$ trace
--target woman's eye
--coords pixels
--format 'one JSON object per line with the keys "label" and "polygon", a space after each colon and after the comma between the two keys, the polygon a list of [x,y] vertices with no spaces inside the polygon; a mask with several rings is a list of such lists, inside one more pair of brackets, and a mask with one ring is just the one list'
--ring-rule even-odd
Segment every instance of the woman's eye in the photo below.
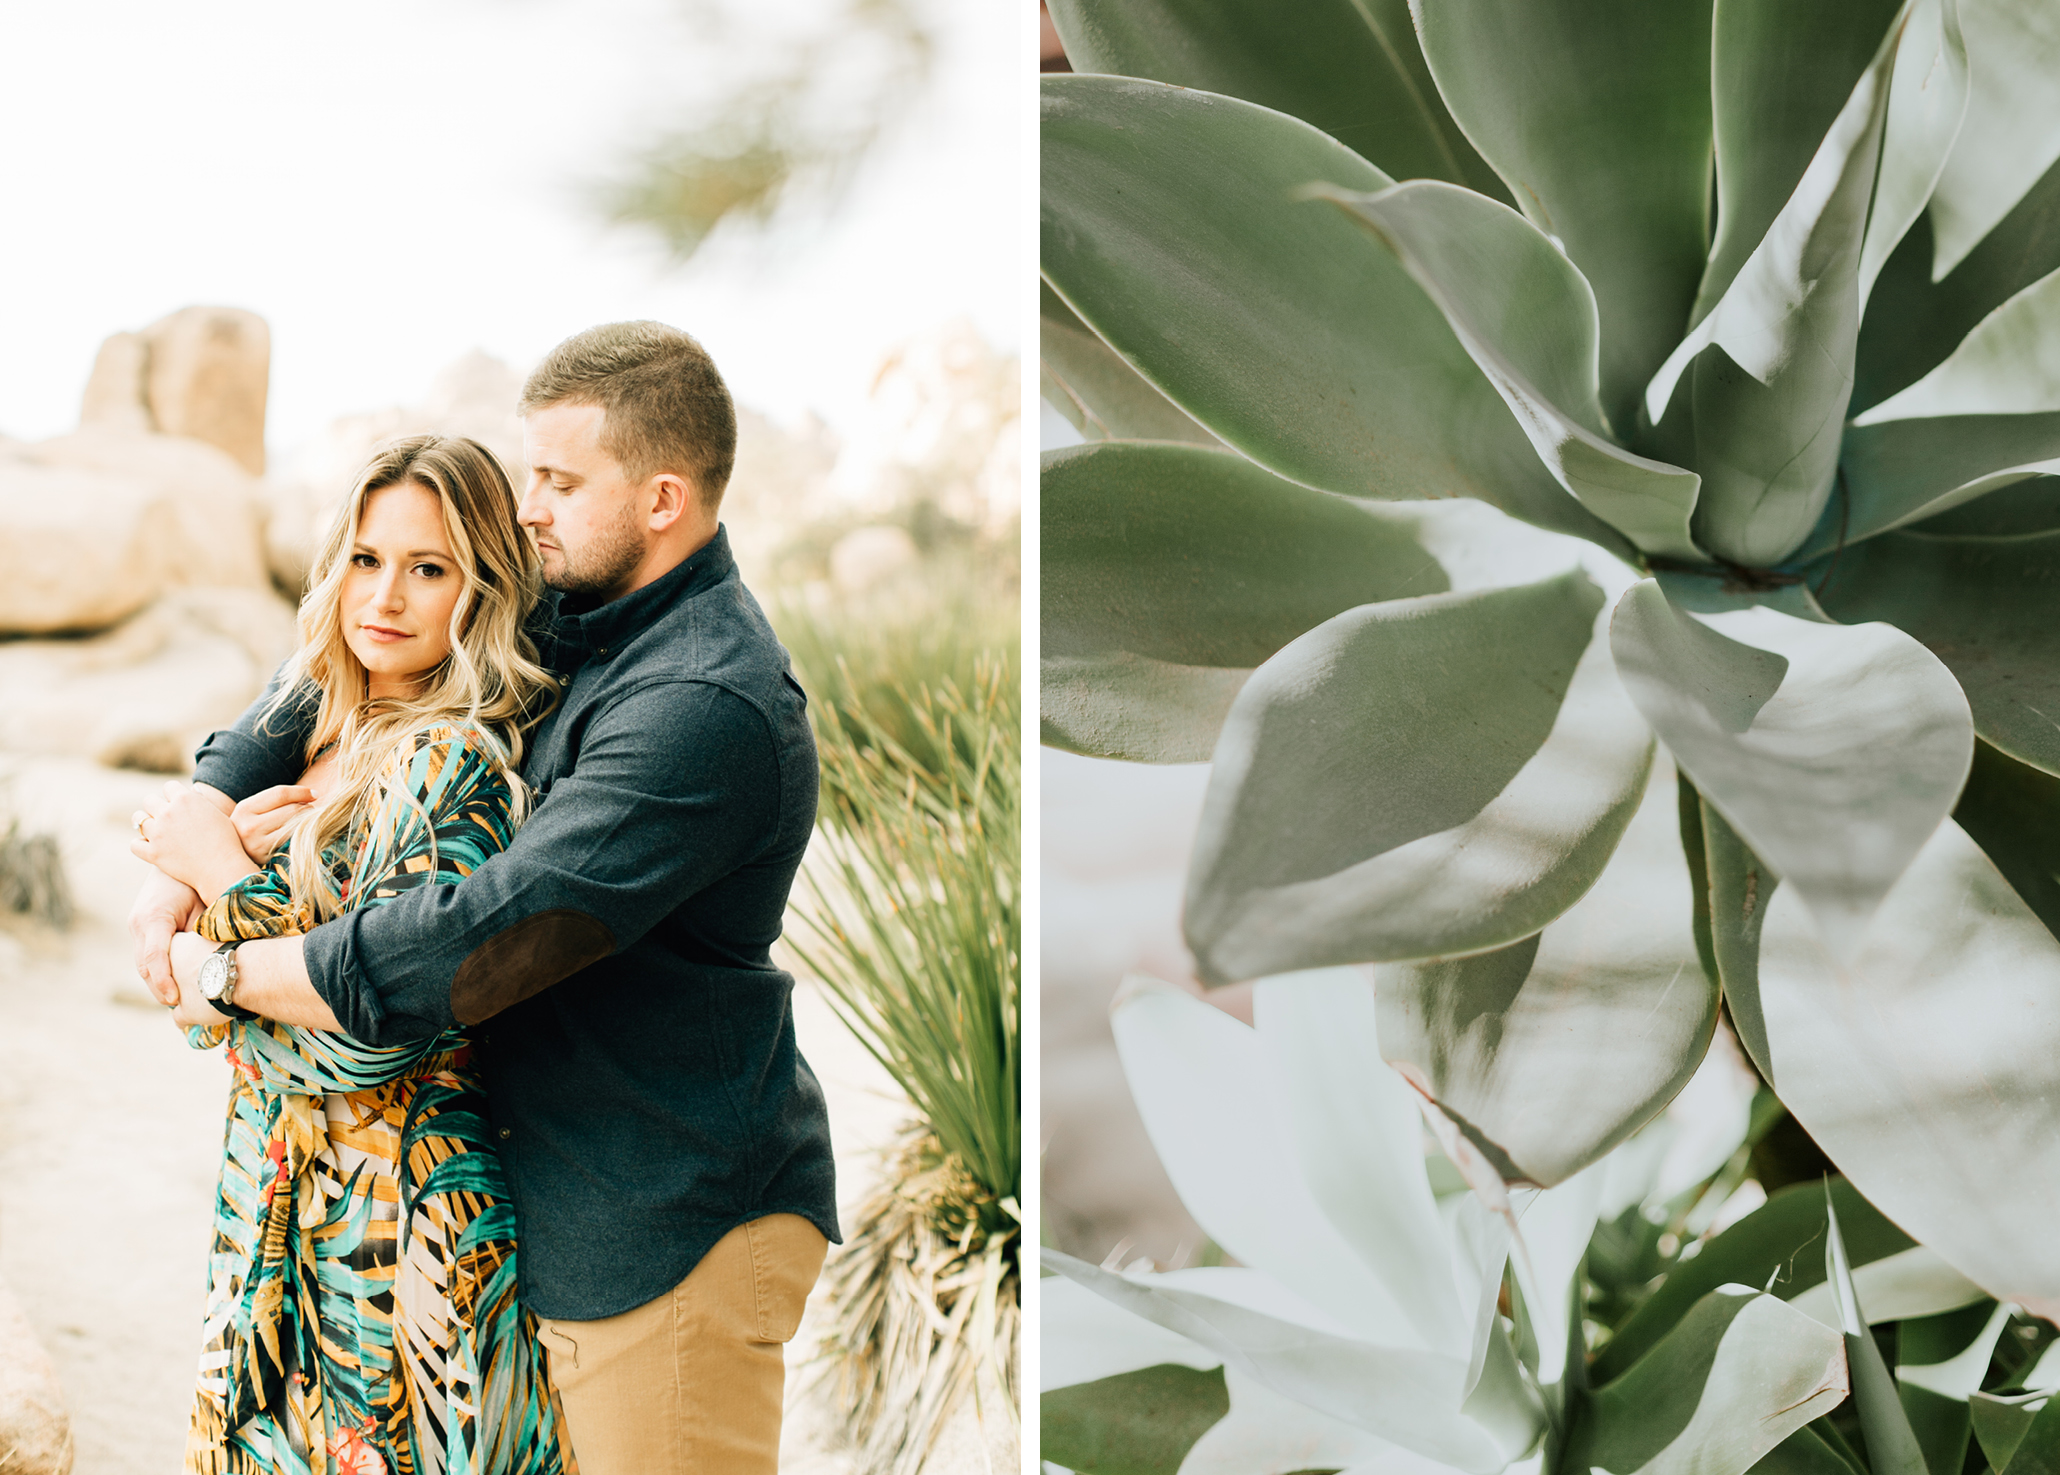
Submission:
{"label": "woman's eye", "polygon": [[378,561],[375,556],[367,553],[356,553],[351,556],[351,564],[356,567],[369,569],[378,567]]}
{"label": "woman's eye", "polygon": [[415,572],[422,577],[429,579],[436,579],[442,577],[445,571],[441,566],[431,563],[422,563],[415,566]]}

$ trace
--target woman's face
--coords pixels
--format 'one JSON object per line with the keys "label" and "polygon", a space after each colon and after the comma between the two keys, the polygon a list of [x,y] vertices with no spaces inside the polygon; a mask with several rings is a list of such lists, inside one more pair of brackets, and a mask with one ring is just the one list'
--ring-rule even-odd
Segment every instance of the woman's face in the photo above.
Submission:
{"label": "woman's face", "polygon": [[464,581],[446,533],[439,496],[417,482],[402,482],[371,493],[365,501],[342,590],[341,615],[345,642],[368,671],[370,697],[410,696],[450,652],[450,618]]}

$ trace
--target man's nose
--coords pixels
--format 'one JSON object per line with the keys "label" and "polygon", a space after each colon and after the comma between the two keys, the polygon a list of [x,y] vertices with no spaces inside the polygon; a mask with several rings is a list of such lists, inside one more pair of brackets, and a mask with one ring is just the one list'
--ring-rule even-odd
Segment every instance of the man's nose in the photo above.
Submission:
{"label": "man's nose", "polygon": [[540,492],[539,482],[533,482],[526,488],[518,506],[518,524],[527,527],[548,525],[549,516]]}

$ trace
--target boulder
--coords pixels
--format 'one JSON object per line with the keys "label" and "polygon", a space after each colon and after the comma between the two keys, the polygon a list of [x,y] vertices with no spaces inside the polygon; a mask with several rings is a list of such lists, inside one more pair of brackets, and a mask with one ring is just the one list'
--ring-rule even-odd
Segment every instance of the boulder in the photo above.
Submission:
{"label": "boulder", "polygon": [[145,610],[104,634],[89,639],[0,642],[0,750],[90,758],[109,766],[179,774],[190,772],[192,753],[206,734],[229,723],[258,695],[274,669],[296,645],[292,609],[270,588],[187,588],[170,591]]}
{"label": "boulder", "polygon": [[195,585],[259,588],[271,583],[262,544],[263,507],[255,480],[220,449],[195,440],[118,428],[104,421],[52,440],[0,450],[0,635],[102,630],[145,606],[167,587]]}
{"label": "boulder", "polygon": [[143,330],[149,346],[145,372],[146,400],[155,427],[164,434],[200,439],[225,451],[253,476],[265,471],[264,435],[270,349],[268,325],[256,314],[235,308],[195,306],[173,313]]}
{"label": "boulder", "polygon": [[55,1374],[26,1317],[4,1280],[0,1280],[0,1467],[10,1475],[69,1475],[75,1458],[72,1435]]}
{"label": "boulder", "polygon": [[80,405],[80,426],[105,426],[127,431],[150,432],[157,429],[148,404],[149,340],[141,333],[121,332],[109,336],[100,347]]}

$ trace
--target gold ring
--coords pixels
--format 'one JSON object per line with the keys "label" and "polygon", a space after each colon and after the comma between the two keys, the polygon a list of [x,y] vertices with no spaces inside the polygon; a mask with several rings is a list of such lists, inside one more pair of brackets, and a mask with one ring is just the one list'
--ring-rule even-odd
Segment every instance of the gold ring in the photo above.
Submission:
{"label": "gold ring", "polygon": [[144,832],[144,826],[147,816],[139,812],[133,825],[139,838],[148,839]]}

